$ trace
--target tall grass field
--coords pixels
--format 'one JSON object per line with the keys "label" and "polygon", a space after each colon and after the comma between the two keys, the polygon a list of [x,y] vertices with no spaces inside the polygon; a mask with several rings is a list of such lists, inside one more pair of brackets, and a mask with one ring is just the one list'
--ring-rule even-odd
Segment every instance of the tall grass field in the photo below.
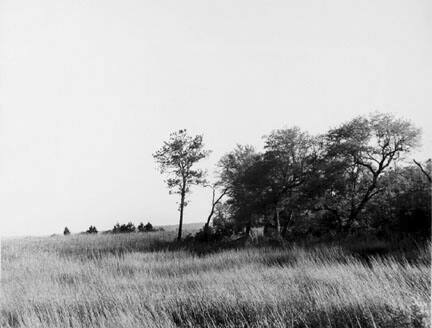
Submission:
{"label": "tall grass field", "polygon": [[337,246],[319,247],[302,247],[293,245],[283,248],[249,247],[202,254],[185,249],[169,250],[157,244],[162,239],[174,239],[174,232],[150,233],[79,235],[1,240],[1,312],[0,325],[5,328],[16,327],[36,328],[83,327],[127,328],[146,327],[387,327],[430,327],[430,295],[431,291],[430,246],[419,248],[414,256],[407,257],[387,255],[373,256],[365,260]]}

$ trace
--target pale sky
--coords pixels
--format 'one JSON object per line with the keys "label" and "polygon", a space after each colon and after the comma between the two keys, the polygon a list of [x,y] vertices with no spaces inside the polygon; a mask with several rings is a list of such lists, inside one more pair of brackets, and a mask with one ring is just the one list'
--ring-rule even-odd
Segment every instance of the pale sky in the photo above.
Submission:
{"label": "pale sky", "polygon": [[[93,224],[100,230],[110,229],[115,223],[149,221],[155,225],[178,223],[177,196],[170,196],[151,155],[174,129],[186,128],[192,133],[203,133],[205,142],[214,153],[200,166],[212,172],[218,159],[238,143],[262,146],[262,136],[273,129],[295,125],[312,133],[320,133],[357,115],[375,111],[390,112],[409,119],[423,129],[423,148],[415,155],[422,160],[430,156],[432,145],[432,0],[388,0],[384,1],[264,0],[181,0],[93,0],[0,0],[0,236],[60,234],[67,225],[72,232],[83,231]],[[185,223],[203,221],[209,212],[210,192],[194,187],[190,205],[186,208]]]}

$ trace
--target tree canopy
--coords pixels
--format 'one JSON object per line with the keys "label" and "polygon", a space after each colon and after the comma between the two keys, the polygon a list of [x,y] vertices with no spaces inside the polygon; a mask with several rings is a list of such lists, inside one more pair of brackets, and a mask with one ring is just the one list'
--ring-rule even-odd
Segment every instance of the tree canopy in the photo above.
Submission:
{"label": "tree canopy", "polygon": [[[234,150],[223,156],[219,162],[219,182],[227,191],[227,198],[223,203],[218,205],[215,221],[231,222],[233,227],[238,230],[244,229],[247,234],[253,226],[271,227],[278,237],[297,238],[303,234],[350,233],[371,229],[375,232],[404,231],[402,221],[409,217],[414,219],[413,212],[418,214],[417,222],[430,222],[430,212],[425,204],[430,194],[430,161],[424,164],[414,161],[415,165],[408,166],[404,160],[409,152],[418,145],[421,132],[412,123],[389,114],[374,113],[367,116],[360,116],[331,129],[325,134],[312,136],[296,127],[275,130],[264,137],[264,152],[258,152],[251,146],[237,145]],[[405,188],[396,192],[389,179],[392,179]],[[392,209],[387,221],[384,220],[386,209]],[[414,185],[422,187],[414,192]],[[384,207],[380,211],[376,204],[380,204]],[[414,229],[418,234],[422,229]],[[402,165],[403,169],[395,169]],[[422,183],[418,183],[419,175]],[[415,199],[409,195],[417,195]]]}

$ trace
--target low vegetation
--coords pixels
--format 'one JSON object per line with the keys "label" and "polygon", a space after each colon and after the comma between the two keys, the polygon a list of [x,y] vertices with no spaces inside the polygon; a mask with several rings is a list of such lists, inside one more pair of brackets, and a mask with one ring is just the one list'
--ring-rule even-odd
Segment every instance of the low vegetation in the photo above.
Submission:
{"label": "low vegetation", "polygon": [[[430,244],[410,250],[410,256],[399,249],[395,257],[385,243],[371,242],[351,244],[349,249],[341,245],[313,246],[286,245],[282,247],[260,247],[249,240],[249,245],[200,255],[187,247],[187,242],[174,245],[168,242],[176,237],[176,230],[146,234],[86,234],[5,240],[2,244],[1,288],[2,292],[0,325],[5,328],[20,327],[42,328],[76,327],[323,327],[427,327],[430,319]],[[363,250],[374,246],[383,251],[379,254],[365,258],[355,255]]]}
{"label": "low vegetation", "polygon": [[94,226],[90,226],[86,232],[86,233],[91,234],[97,234],[98,232],[97,228]]}

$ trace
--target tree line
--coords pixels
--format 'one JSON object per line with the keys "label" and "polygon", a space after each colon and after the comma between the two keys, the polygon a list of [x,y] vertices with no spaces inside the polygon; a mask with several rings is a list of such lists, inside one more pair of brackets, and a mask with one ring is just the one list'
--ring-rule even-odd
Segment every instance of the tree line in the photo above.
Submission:
{"label": "tree line", "polygon": [[[111,230],[105,231],[108,233],[115,233],[113,234],[122,233],[145,232],[163,231],[164,229],[160,227],[158,228],[153,227],[153,226],[149,221],[146,225],[142,222],[140,222],[137,227],[131,222],[126,223],[128,224],[121,224],[117,222]],[[88,234],[97,234],[98,232],[97,228],[94,226],[90,225],[88,229],[83,233]],[[68,227],[65,227],[65,228],[63,232],[64,235],[70,235],[70,231]]]}
{"label": "tree line", "polygon": [[378,235],[385,237],[408,234],[428,239],[431,232],[431,159],[424,163],[408,160],[407,156],[419,143],[421,131],[409,121],[390,114],[374,113],[367,116],[358,116],[320,135],[313,135],[296,127],[275,130],[264,136],[264,149],[258,152],[252,145],[239,145],[220,159],[217,165],[217,180],[211,184],[206,180],[206,172],[196,167],[198,162],[209,155],[210,151],[205,148],[202,135],[190,136],[185,129],[173,132],[167,141],[153,155],[162,173],[167,174],[166,182],[170,192],[180,195],[178,240],[181,240],[184,209],[190,189],[194,185],[212,187],[212,205],[203,230],[204,234],[223,236],[241,232],[250,234],[253,227],[264,227],[265,233],[276,238],[293,239],[311,236],[323,237],[361,233]]}

